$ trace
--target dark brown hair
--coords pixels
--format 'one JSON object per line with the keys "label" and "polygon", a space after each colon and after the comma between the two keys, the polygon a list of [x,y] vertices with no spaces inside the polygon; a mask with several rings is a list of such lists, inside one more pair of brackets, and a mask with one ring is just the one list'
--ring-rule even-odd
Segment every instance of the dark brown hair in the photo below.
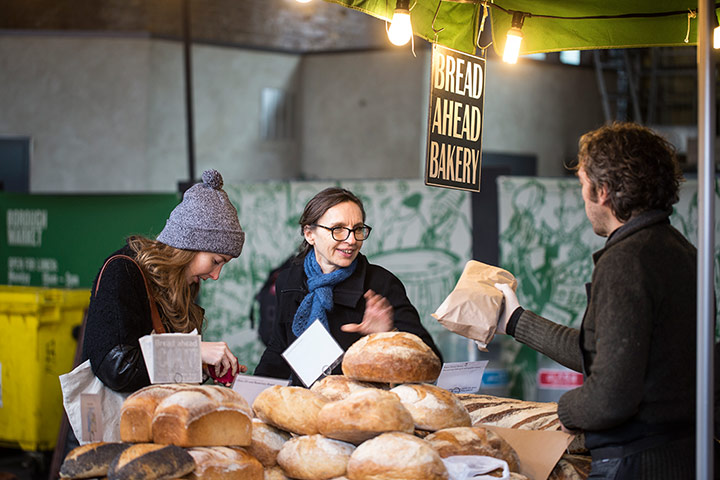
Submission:
{"label": "dark brown hair", "polygon": [[[313,198],[308,201],[299,220],[301,235],[303,235],[305,227],[313,225],[331,208],[339,204],[349,201],[354,202],[361,210],[363,222],[365,221],[365,210],[362,202],[358,197],[348,190],[336,187],[329,187],[316,194]],[[312,247],[304,238],[299,248],[298,258],[303,258]]]}
{"label": "dark brown hair", "polygon": [[593,200],[597,198],[597,192],[604,187],[607,188],[611,209],[619,221],[625,222],[635,215],[644,211],[656,209],[669,210],[679,199],[678,193],[682,175],[676,156],[676,148],[665,139],[648,128],[631,122],[618,122],[586,133],[579,140],[578,162],[574,170],[584,169],[591,184]]}

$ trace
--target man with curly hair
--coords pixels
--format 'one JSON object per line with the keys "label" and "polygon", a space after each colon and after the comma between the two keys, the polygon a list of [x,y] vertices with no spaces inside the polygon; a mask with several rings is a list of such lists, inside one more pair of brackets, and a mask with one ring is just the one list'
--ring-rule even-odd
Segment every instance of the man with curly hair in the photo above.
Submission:
{"label": "man with curly hair", "polygon": [[583,385],[564,394],[558,402],[558,415],[564,429],[571,432],[582,431],[592,456],[591,479],[694,479],[696,272],[697,250],[669,221],[682,178],[673,146],[650,129],[633,123],[615,123],[590,132],[581,137],[576,172],[580,181],[586,214],[596,234],[607,238],[605,247],[593,254],[594,266],[591,283],[587,284],[588,303],[580,329],[559,325],[519,306],[515,293],[509,287],[497,285],[505,295],[505,306],[497,330],[510,336],[560,363],[585,375]]}

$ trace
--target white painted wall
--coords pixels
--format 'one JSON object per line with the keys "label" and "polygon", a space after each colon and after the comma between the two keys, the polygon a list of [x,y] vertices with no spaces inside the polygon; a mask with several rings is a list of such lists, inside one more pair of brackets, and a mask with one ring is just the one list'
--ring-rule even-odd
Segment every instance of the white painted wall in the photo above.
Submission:
{"label": "white painted wall", "polygon": [[[208,167],[218,168],[230,183],[276,179],[354,179],[423,178],[429,87],[430,49],[419,50],[414,58],[408,49],[304,56],[199,45],[192,47],[197,175]],[[136,37],[53,36],[48,35],[0,35],[0,135],[25,135],[32,136],[31,191],[35,193],[68,192],[170,192],[187,177],[187,162],[182,47],[180,43]],[[575,156],[578,135],[603,123],[600,101],[592,70],[522,60],[514,67],[490,60],[487,70],[483,151],[537,154],[539,176],[563,175],[563,162]],[[264,87],[283,89],[295,95],[297,110],[297,139],[281,141],[260,140],[260,95]]]}

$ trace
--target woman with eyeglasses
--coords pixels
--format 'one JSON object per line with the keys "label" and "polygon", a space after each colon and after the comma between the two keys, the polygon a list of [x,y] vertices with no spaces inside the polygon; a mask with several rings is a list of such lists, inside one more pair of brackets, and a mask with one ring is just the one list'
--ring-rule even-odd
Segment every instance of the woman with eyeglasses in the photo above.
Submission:
{"label": "woman with eyeglasses", "polygon": [[[370,263],[360,251],[372,228],[365,224],[365,212],[361,200],[348,190],[332,187],[319,192],[307,203],[299,222],[304,239],[298,255],[287,269],[281,272],[276,282],[277,310],[272,338],[255,371],[255,375],[279,378],[291,378],[294,385],[302,385],[280,354],[318,318],[344,350],[364,335],[397,329],[417,335],[442,358],[430,335],[422,325],[417,311],[407,297],[404,286],[397,277],[382,267]],[[341,374],[339,365],[332,373]]]}

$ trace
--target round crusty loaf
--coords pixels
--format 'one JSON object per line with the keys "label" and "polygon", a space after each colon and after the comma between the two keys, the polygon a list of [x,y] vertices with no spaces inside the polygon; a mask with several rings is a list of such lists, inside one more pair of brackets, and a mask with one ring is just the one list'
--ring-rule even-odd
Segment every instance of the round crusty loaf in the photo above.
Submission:
{"label": "round crusty loaf", "polygon": [[255,399],[253,403],[253,409],[257,417],[267,423],[283,430],[302,435],[310,435],[318,433],[317,424],[317,416],[320,410],[328,401],[325,397],[302,387],[279,386],[275,385],[262,391]]}
{"label": "round crusty loaf", "polygon": [[229,388],[211,385],[202,385],[181,390],[165,398],[156,408],[152,425],[153,439],[155,443],[176,445],[185,447],[206,446],[246,446],[251,443],[252,411],[243,397]]}
{"label": "round crusty loaf", "polygon": [[159,480],[179,478],[191,472],[195,467],[195,463],[192,457],[182,448],[177,446],[143,443],[133,445],[125,450],[112,461],[108,469],[107,480],[133,480],[138,479]]}
{"label": "round crusty loaf", "polygon": [[443,458],[460,455],[478,455],[495,457],[507,462],[510,470],[514,472],[519,472],[519,459],[517,454],[508,442],[491,430],[483,427],[456,427],[439,430],[424,438],[439,454]]}
{"label": "round crusty loaf", "polygon": [[123,451],[132,445],[128,443],[94,442],[79,446],[70,451],[65,458],[60,468],[59,475],[62,478],[82,479],[86,478],[103,477],[107,475],[108,469],[111,462]]}
{"label": "round crusty loaf", "polygon": [[448,480],[447,470],[438,454],[426,441],[405,433],[392,432],[383,434],[365,442],[356,448],[351,457],[347,469],[347,477],[351,480],[380,480],[391,479],[414,480]]}
{"label": "round crusty loaf", "polygon": [[343,358],[342,371],[348,377],[360,381],[394,383],[434,382],[439,375],[442,366],[438,357],[418,336],[405,332],[384,332],[367,335],[361,338],[349,347]]}
{"label": "round crusty loaf", "polygon": [[398,395],[402,403],[412,416],[416,428],[423,430],[436,431],[444,428],[459,427],[468,427],[472,425],[470,415],[466,408],[452,392],[430,384],[404,384],[389,390]]}
{"label": "round crusty loaf", "polygon": [[120,421],[120,437],[124,442],[141,443],[148,443],[153,441],[152,436],[152,423],[155,410],[158,404],[167,397],[183,389],[193,387],[192,385],[184,384],[163,384],[161,385],[151,385],[143,388],[135,392],[126,398],[122,405]]}
{"label": "round crusty loaf", "polygon": [[263,480],[263,467],[259,461],[241,448],[216,447],[194,447],[187,450],[195,462],[195,469],[185,478],[189,480]]}
{"label": "round crusty loaf", "polygon": [[269,467],[265,468],[264,473],[264,480],[290,480],[279,466]]}
{"label": "round crusty loaf", "polygon": [[327,438],[319,434],[294,437],[284,444],[277,457],[278,464],[289,477],[304,480],[325,480],[345,474],[350,457],[355,447],[350,444],[340,441]]}
{"label": "round crusty loaf", "polygon": [[366,388],[353,393],[343,400],[329,403],[322,408],[318,415],[318,429],[324,436],[357,444],[382,433],[396,431],[412,433],[414,429],[413,419],[396,394],[382,390],[370,388]]}
{"label": "round crusty loaf", "polygon": [[264,467],[270,467],[276,465],[276,459],[277,455],[284,443],[290,439],[290,434],[287,433],[267,424],[258,418],[252,418],[252,440],[251,445],[247,448],[248,452],[260,461]]}
{"label": "round crusty loaf", "polygon": [[311,386],[310,390],[322,395],[330,401],[335,401],[343,399],[352,393],[359,390],[369,388],[376,388],[372,384],[351,379],[343,375],[329,375],[316,382]]}

